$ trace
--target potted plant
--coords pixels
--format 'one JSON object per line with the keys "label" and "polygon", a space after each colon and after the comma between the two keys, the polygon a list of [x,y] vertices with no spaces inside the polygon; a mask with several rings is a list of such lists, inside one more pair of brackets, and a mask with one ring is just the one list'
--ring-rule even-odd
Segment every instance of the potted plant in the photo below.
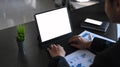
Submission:
{"label": "potted plant", "polygon": [[18,46],[19,51],[23,53],[22,54],[26,53],[24,51],[24,46],[25,34],[25,29],[24,25],[18,25],[17,28],[17,37],[16,38]]}

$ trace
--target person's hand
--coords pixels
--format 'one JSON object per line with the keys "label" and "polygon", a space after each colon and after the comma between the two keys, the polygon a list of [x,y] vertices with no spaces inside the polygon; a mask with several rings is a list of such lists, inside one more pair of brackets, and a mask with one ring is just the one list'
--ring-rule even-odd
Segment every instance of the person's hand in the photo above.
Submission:
{"label": "person's hand", "polygon": [[53,44],[49,47],[51,48],[47,48],[47,49],[51,56],[52,57],[60,56],[65,57],[66,52],[65,51],[62,46]]}
{"label": "person's hand", "polygon": [[68,41],[68,44],[71,44],[69,45],[79,49],[85,49],[90,47],[91,43],[91,42],[86,41],[86,40],[79,36],[75,36],[71,37]]}

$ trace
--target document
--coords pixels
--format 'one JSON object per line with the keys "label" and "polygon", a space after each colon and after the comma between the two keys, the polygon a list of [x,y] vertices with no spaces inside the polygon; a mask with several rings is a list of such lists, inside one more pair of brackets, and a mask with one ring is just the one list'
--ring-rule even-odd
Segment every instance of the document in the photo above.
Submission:
{"label": "document", "polygon": [[77,36],[81,36],[88,41],[90,41],[90,38],[89,36],[90,34],[92,41],[95,37],[105,40],[115,43],[117,42],[113,40],[99,35],[88,31],[86,30],[84,31],[80,34]]}
{"label": "document", "polygon": [[78,50],[76,51],[65,57],[65,58],[70,66],[71,67],[88,67],[92,64],[95,57],[95,54],[94,54],[87,50]]}
{"label": "document", "polygon": [[[71,67],[91,67],[89,66],[93,63],[95,56],[96,55],[91,52],[87,50],[78,50],[66,56],[65,58],[70,66]],[[110,39],[96,34],[88,31],[87,30],[83,31],[81,34],[77,35],[80,36],[87,40],[88,41],[92,40],[96,37],[106,40],[108,40],[108,41],[116,43],[116,41]]]}

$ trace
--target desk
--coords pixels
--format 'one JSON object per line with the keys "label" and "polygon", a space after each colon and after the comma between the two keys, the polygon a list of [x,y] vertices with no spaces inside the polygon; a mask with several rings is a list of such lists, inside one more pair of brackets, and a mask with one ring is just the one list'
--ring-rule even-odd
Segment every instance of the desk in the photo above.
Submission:
{"label": "desk", "polygon": [[[47,66],[49,59],[48,53],[44,50],[41,50],[39,47],[38,41],[37,38],[38,34],[39,36],[37,25],[35,21],[30,22],[23,25],[25,25],[26,31],[25,38],[26,38],[24,43],[25,51],[25,59],[24,57],[25,62],[22,61],[21,59],[23,59],[23,58],[20,59],[19,57],[18,53],[19,54],[17,45],[16,41],[15,37],[16,39],[16,27],[8,28],[10,29],[5,29],[0,31],[0,67],[47,67]],[[87,10],[83,9],[81,10],[77,10],[69,12],[71,13],[70,18],[72,19],[71,22],[74,34],[78,34],[84,30],[80,27],[80,21],[82,21],[81,17],[83,16],[84,17],[85,15],[82,15],[81,11]],[[105,33],[98,32],[90,30],[88,30],[96,33],[110,38],[116,40],[117,35],[116,32],[116,24],[111,24],[107,32]],[[92,16],[90,16],[90,13],[88,13],[88,15],[86,16],[94,17]],[[93,6],[89,7],[92,8],[92,7]],[[94,13],[91,14],[92,15]],[[95,17],[97,16],[93,16]]]}

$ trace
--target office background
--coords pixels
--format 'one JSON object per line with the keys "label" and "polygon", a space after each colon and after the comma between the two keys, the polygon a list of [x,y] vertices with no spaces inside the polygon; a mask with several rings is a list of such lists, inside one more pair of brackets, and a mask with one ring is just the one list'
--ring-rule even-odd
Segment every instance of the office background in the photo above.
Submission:
{"label": "office background", "polygon": [[[37,37],[39,35],[37,25],[33,15],[37,13],[43,12],[46,11],[57,8],[55,5],[54,0],[0,0],[0,67],[47,67],[48,61],[49,63],[49,58],[50,58],[46,50],[41,50],[41,49],[38,42]],[[99,0],[100,2],[100,3],[95,5],[79,9],[70,11],[71,15],[71,19],[74,18],[72,21],[73,32],[76,34],[78,34],[82,31],[83,31],[81,27],[80,29],[80,24],[83,19],[87,17],[92,18],[98,20],[102,20],[109,21],[104,11],[104,0]],[[26,56],[22,57],[19,55],[18,46],[16,40],[16,25],[20,25],[18,24],[24,24],[25,26],[26,31],[25,34],[24,49],[25,47],[25,55]],[[105,36],[114,40],[116,40],[117,35],[116,30],[116,24],[112,24],[109,28],[107,32],[108,33],[102,33],[90,30],[91,31],[101,35]],[[111,33],[112,31],[112,34],[108,34]]]}
{"label": "office background", "polygon": [[[28,23],[32,21],[34,21],[34,19],[33,15],[37,13],[44,12],[42,11],[46,11],[57,8],[55,6],[54,0],[0,0],[0,29],[10,28],[11,27],[15,26],[19,24]],[[88,12],[96,13],[100,15],[103,14],[104,11],[102,10],[104,9],[102,5],[99,5],[99,7],[93,8]],[[102,0],[100,0],[101,3]]]}

